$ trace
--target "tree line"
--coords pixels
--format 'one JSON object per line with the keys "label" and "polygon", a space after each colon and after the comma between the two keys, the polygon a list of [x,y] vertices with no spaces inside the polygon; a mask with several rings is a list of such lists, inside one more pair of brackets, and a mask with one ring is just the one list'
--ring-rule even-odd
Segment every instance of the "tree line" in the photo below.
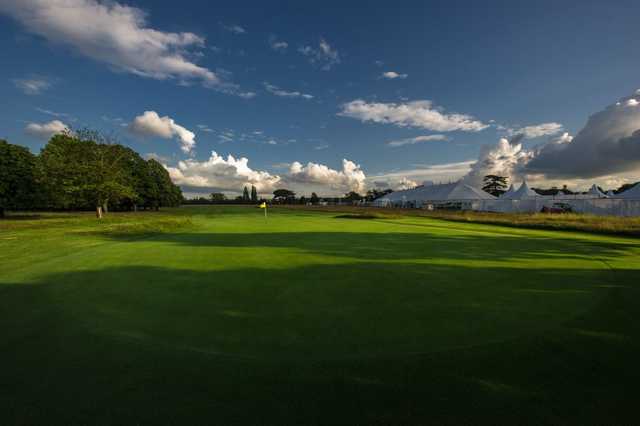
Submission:
{"label": "tree line", "polygon": [[165,167],[154,159],[145,160],[135,151],[88,129],[54,135],[36,156],[26,148],[0,139],[0,218],[8,210],[94,210],[99,218],[110,210],[158,209],[165,206],[179,206],[183,200],[182,191],[172,182]]}
{"label": "tree line", "polygon": [[303,195],[298,197],[294,191],[284,188],[276,189],[273,193],[273,197],[269,200],[259,197],[255,186],[251,185],[250,190],[248,186],[243,187],[242,195],[234,197],[228,197],[225,193],[217,192],[211,193],[208,198],[202,196],[185,200],[184,204],[198,205],[213,204],[257,204],[268,201],[274,204],[311,204],[315,205],[325,202],[332,204],[345,203],[352,203],[362,201],[370,202],[394,191],[390,189],[382,190],[374,189],[368,190],[364,196],[354,191],[349,192],[340,197],[320,197],[313,191],[309,198]]}

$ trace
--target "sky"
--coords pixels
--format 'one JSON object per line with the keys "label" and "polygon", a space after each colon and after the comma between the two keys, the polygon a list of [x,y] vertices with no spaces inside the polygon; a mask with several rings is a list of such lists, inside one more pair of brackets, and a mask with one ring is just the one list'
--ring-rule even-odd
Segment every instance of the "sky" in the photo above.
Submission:
{"label": "sky", "polygon": [[110,135],[149,158],[160,160],[187,195],[240,192],[243,186],[254,184],[263,195],[283,186],[306,196],[313,190],[324,196],[384,187],[399,189],[425,183],[449,182],[462,178],[477,185],[487,172],[507,175],[514,181],[525,178],[540,185],[565,184],[581,189],[595,182],[607,188],[640,179],[640,97],[640,56],[634,51],[640,36],[638,1],[561,1],[514,2],[506,1],[306,2],[244,1],[224,2],[194,1],[0,0],[0,138],[29,147],[35,154],[55,132],[89,127]]}

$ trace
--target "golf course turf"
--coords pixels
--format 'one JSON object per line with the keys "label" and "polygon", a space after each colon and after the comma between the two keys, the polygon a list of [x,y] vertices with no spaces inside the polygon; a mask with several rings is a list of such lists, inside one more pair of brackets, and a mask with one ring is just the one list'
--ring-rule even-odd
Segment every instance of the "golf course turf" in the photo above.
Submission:
{"label": "golf course turf", "polygon": [[89,214],[44,214],[39,217],[10,217],[0,223],[0,425],[61,424],[173,424],[178,425],[229,424],[627,424],[636,423],[640,367],[640,239],[451,222],[421,217],[351,220],[332,213],[270,209],[267,220],[255,206],[187,207],[161,212],[113,213],[100,222]]}

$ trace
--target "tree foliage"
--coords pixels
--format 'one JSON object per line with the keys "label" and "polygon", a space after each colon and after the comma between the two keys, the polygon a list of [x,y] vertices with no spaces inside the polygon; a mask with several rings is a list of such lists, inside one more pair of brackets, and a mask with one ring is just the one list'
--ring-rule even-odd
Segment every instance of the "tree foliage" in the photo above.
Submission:
{"label": "tree foliage", "polygon": [[483,185],[482,189],[486,192],[495,196],[499,196],[505,192],[507,188],[507,184],[508,178],[503,176],[493,175],[486,175],[483,180]]}
{"label": "tree foliage", "polygon": [[[120,210],[134,210],[139,207],[157,209],[163,206],[178,206],[183,200],[181,191],[171,180],[166,168],[154,159],[145,160],[132,149],[118,144],[92,131],[80,131],[75,133],[59,134],[52,137],[37,157],[24,148],[3,142],[0,146],[0,201],[5,208],[16,209],[35,208],[46,209],[95,209],[99,213],[114,208]],[[12,195],[5,198],[4,193]]]}

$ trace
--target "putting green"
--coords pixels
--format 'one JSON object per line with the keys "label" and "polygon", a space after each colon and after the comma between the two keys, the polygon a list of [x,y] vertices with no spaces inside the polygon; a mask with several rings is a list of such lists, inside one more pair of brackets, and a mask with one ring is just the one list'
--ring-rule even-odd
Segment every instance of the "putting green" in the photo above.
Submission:
{"label": "putting green", "polygon": [[[640,240],[553,231],[537,231],[415,218],[355,220],[324,213],[274,209],[265,221],[261,210],[247,207],[187,207],[163,213],[115,214],[102,223],[86,215],[53,215],[31,220],[8,220],[0,230],[0,403],[0,424],[299,424],[550,423],[623,423],[634,418],[635,391],[640,375],[640,321],[637,316],[640,299]],[[149,233],[155,223],[190,219],[191,225]]]}

